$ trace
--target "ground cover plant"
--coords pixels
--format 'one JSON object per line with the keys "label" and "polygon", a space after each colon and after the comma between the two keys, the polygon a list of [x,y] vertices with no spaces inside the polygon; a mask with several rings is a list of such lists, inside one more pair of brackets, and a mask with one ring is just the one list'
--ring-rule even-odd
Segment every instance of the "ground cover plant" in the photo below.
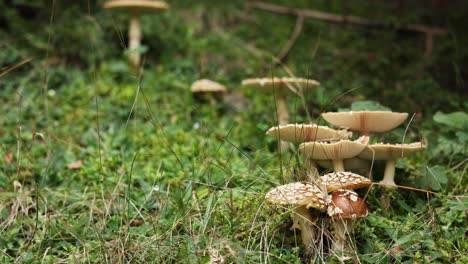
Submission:
{"label": "ground cover plant", "polygon": [[[300,263],[306,260],[299,233],[291,230],[291,212],[266,203],[264,196],[273,187],[306,179],[301,158],[293,145],[285,152],[279,152],[276,139],[265,135],[266,131],[277,124],[275,96],[241,88],[241,80],[249,78],[293,75],[320,81],[321,85],[298,96],[287,96],[290,123],[327,124],[320,116],[321,112],[388,108],[396,112],[410,112],[410,118],[400,127],[374,139],[374,143],[427,141],[427,151],[396,161],[397,184],[431,192],[400,188],[392,194],[392,207],[382,208],[380,188],[358,191],[367,201],[369,216],[356,222],[354,240],[361,263],[467,263],[468,247],[466,239],[468,110],[467,90],[468,37],[464,22],[468,9],[464,1],[392,1],[363,3],[359,1],[270,1],[276,4],[297,8],[306,8],[341,14],[345,13],[392,23],[419,23],[444,27],[450,33],[435,37],[432,53],[426,57],[423,36],[414,33],[305,20],[300,34],[281,64],[275,60],[294,29],[296,18],[248,8],[245,1],[170,1],[170,9],[156,16],[143,16],[142,68],[135,72],[126,59],[127,17],[103,10],[103,1],[12,1],[0,1],[0,109],[0,263],[118,262],[189,263]],[[209,104],[194,99],[189,85],[203,77],[220,82],[236,95],[235,100]],[[383,173],[385,164],[376,161],[373,168],[376,182]]]}

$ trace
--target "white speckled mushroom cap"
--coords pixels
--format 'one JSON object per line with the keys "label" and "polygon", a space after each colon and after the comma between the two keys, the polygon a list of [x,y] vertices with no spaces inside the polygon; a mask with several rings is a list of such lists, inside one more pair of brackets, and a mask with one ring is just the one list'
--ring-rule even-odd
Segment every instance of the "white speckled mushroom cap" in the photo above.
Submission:
{"label": "white speckled mushroom cap", "polygon": [[321,142],[319,141],[302,143],[299,147],[299,151],[304,154],[307,159],[318,160],[331,160],[346,159],[354,157],[364,150],[368,143],[370,137],[362,136],[356,140],[352,141],[348,140],[342,140],[335,142]]}
{"label": "white speckled mushroom cap", "polygon": [[112,1],[105,2],[103,6],[106,9],[116,9],[127,12],[132,13],[146,13],[151,12],[168,9],[169,5],[164,1],[148,0],[110,0]]}
{"label": "white speckled mushroom cap", "polygon": [[323,211],[326,209],[326,202],[324,198],[326,196],[318,186],[310,183],[302,182],[295,182],[291,183],[277,187],[269,191],[265,196],[266,200],[272,203],[284,205],[304,205],[309,208],[311,207]]}
{"label": "white speckled mushroom cap", "polygon": [[373,183],[369,179],[357,174],[350,172],[335,172],[327,174],[319,177],[317,184],[322,186],[326,186],[327,192],[332,192],[341,189],[357,189],[370,186]]}
{"label": "white speckled mushroom cap", "polygon": [[345,130],[335,130],[330,128],[326,126],[321,126],[313,124],[287,124],[273,127],[269,129],[265,134],[276,137],[283,141],[291,142],[296,143],[300,143],[312,141],[342,139],[350,137],[353,133]]}
{"label": "white speckled mushroom cap", "polygon": [[392,160],[404,157],[413,154],[426,148],[426,144],[419,142],[408,144],[386,144],[382,143],[369,145],[359,154],[359,158],[370,160]]}
{"label": "white speckled mushroom cap", "polygon": [[322,116],[324,119],[335,126],[344,127],[354,131],[381,132],[385,132],[395,128],[405,121],[408,117],[408,113],[402,113],[386,111],[352,111],[348,112],[331,112],[323,113]]}
{"label": "white speckled mushroom cap", "polygon": [[194,82],[191,86],[191,92],[194,93],[223,93],[227,92],[227,91],[226,87],[221,84],[208,79],[202,79]]}
{"label": "white speckled mushroom cap", "polygon": [[308,88],[315,87],[321,84],[315,80],[309,79],[290,77],[268,77],[266,78],[259,78],[247,79],[242,81],[242,86],[248,88],[252,88],[268,90],[275,89],[287,89],[291,85],[294,87]]}

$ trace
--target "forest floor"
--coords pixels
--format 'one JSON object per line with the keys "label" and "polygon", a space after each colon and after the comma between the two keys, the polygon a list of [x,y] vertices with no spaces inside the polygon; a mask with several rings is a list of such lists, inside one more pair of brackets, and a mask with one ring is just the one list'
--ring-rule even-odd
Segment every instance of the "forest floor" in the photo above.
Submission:
{"label": "forest floor", "polygon": [[[358,192],[367,198],[370,215],[358,221],[351,239],[355,242],[354,253],[362,263],[468,263],[467,220],[467,164],[468,122],[466,33],[458,22],[468,13],[466,8],[423,6],[392,6],[393,1],[363,5],[356,1],[318,1],[313,5],[305,1],[274,1],[280,5],[354,15],[391,23],[420,23],[447,28],[448,35],[434,37],[432,52],[427,54],[424,34],[325,22],[307,18],[298,22],[295,16],[282,15],[247,7],[244,0],[220,4],[215,1],[198,1],[189,5],[183,1],[171,1],[171,10],[143,19],[143,66],[137,72],[128,65],[124,50],[128,17],[101,9],[101,0],[91,6],[31,1],[32,5],[0,3],[3,14],[0,21],[10,21],[0,32],[1,43],[0,60],[5,62],[0,71],[0,202],[0,263],[120,262],[187,263],[297,263],[306,260],[299,232],[291,230],[291,208],[277,207],[266,202],[264,196],[267,191],[282,184],[307,179],[302,157],[293,143],[285,153],[278,152],[276,138],[266,136],[264,132],[277,124],[275,94],[241,88],[241,80],[249,78],[291,75],[318,80],[322,85],[287,98],[292,123],[328,124],[320,117],[321,112],[388,108],[396,112],[409,112],[409,118],[403,125],[387,133],[372,135],[371,142],[405,143],[426,140],[427,151],[396,161],[396,183],[419,190],[400,188],[392,193],[390,206],[383,208],[380,199],[384,190],[376,186]],[[196,100],[190,91],[190,84],[201,78],[213,79],[227,86],[232,96],[226,101],[207,102]],[[280,64],[276,59],[290,38],[297,23],[302,23],[299,34]],[[376,160],[372,169],[374,182],[382,178],[385,164]],[[328,236],[324,236],[322,262],[338,261],[327,254]],[[323,218],[323,232],[328,232]]]}

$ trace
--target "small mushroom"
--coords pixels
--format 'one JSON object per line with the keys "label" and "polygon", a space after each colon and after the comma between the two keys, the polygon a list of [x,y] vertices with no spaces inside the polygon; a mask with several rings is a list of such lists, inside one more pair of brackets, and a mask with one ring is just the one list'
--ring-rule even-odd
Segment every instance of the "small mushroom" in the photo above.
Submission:
{"label": "small mushroom", "polygon": [[344,258],[344,253],[351,250],[351,240],[347,238],[353,231],[355,222],[357,218],[367,217],[368,213],[367,205],[364,200],[357,195],[354,191],[348,190],[339,190],[333,192],[329,197],[330,203],[327,210],[329,217],[333,220],[332,225],[332,234],[333,238],[332,245],[332,251],[336,254],[340,254],[339,258]]}
{"label": "small mushroom", "polygon": [[140,47],[140,45],[142,33],[141,34],[140,16],[145,13],[158,11],[168,9],[169,5],[165,1],[145,0],[110,0],[112,1],[105,2],[103,6],[106,9],[115,9],[123,11],[131,14],[131,17],[129,31],[129,50],[132,52],[129,57],[130,61],[134,67],[138,67],[140,63],[140,53],[134,50]]}
{"label": "small mushroom", "polygon": [[301,232],[301,237],[307,253],[310,257],[314,255],[314,249],[317,232],[316,231],[315,225],[317,218],[316,214],[312,214],[309,208],[314,208],[320,211],[326,211],[326,202],[324,198],[324,194],[320,188],[314,184],[302,182],[294,182],[274,188],[265,195],[265,199],[271,203],[283,205],[292,205],[296,206],[294,210],[293,219],[293,228],[298,228]]}
{"label": "small mushroom", "polygon": [[386,160],[386,165],[383,179],[378,183],[390,187],[397,187],[394,180],[395,172],[395,161],[399,158],[415,153],[422,150],[426,148],[426,144],[419,142],[408,144],[386,144],[382,143],[369,145],[359,154],[359,158],[370,160]]}
{"label": "small mushroom", "polygon": [[353,131],[359,131],[361,136],[364,135],[369,135],[370,132],[385,132],[394,129],[406,120],[408,116],[408,113],[401,113],[386,111],[351,111],[347,112],[331,112],[323,113],[322,116],[325,120],[332,124],[336,126],[343,127],[347,128]]}
{"label": "small mushroom", "polygon": [[299,147],[299,151],[304,154],[306,159],[321,160],[332,160],[334,169],[336,171],[344,171],[344,165],[343,160],[351,158],[357,156],[361,152],[362,152],[367,145],[370,138],[366,136],[362,136],[354,141],[346,140],[342,140],[335,142],[321,142],[319,141],[302,143]]}
{"label": "small mushroom", "polygon": [[220,97],[221,97],[228,92],[225,86],[219,83],[206,79],[202,79],[194,82],[191,86],[191,91],[196,99],[201,99],[205,98],[208,99],[213,105],[215,102],[215,98]]}
{"label": "small mushroom", "polygon": [[332,173],[326,174],[320,177],[319,178],[317,184],[326,188],[327,192],[332,192],[341,189],[356,189],[368,187],[373,183],[369,179],[360,175],[350,172],[334,172]]}
{"label": "small mushroom", "polygon": [[[285,125],[289,123],[289,114],[287,109],[286,96],[287,92],[290,91],[294,92],[297,94],[302,94],[302,88],[310,88],[318,86],[320,83],[314,80],[301,78],[283,77],[273,77],[271,78],[263,78],[247,79],[242,81],[242,86],[244,87],[257,89],[264,90],[268,92],[274,92],[276,97],[276,104],[278,123],[280,125]],[[282,141],[280,145],[280,150],[282,151],[286,149],[288,145]]]}

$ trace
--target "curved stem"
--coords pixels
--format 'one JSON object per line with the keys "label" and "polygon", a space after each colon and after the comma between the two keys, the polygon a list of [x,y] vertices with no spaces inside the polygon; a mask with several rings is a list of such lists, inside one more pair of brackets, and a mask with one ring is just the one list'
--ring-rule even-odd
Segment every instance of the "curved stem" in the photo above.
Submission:
{"label": "curved stem", "polygon": [[317,166],[317,162],[315,160],[307,159],[306,158],[305,165],[306,171],[308,178],[309,182],[313,183],[317,180],[318,180],[319,175]]}
{"label": "curved stem", "polygon": [[140,20],[138,15],[133,15],[130,21],[129,36],[129,48],[130,52],[129,59],[131,63],[134,67],[138,67],[140,63],[140,53],[136,50],[139,46],[140,48],[141,36],[141,29]]}
{"label": "curved stem", "polygon": [[332,160],[333,164],[333,165],[335,172],[343,172],[345,171],[344,167],[344,163],[343,160]]}
{"label": "curved stem", "polygon": [[395,167],[395,160],[387,160],[384,174],[384,178],[378,183],[385,185],[387,186],[385,187],[397,187],[397,186],[394,181]]}
{"label": "curved stem", "polygon": [[287,109],[286,98],[286,97],[283,92],[278,92],[277,95],[277,113],[278,121],[279,125],[285,125],[289,123],[289,114]]}

